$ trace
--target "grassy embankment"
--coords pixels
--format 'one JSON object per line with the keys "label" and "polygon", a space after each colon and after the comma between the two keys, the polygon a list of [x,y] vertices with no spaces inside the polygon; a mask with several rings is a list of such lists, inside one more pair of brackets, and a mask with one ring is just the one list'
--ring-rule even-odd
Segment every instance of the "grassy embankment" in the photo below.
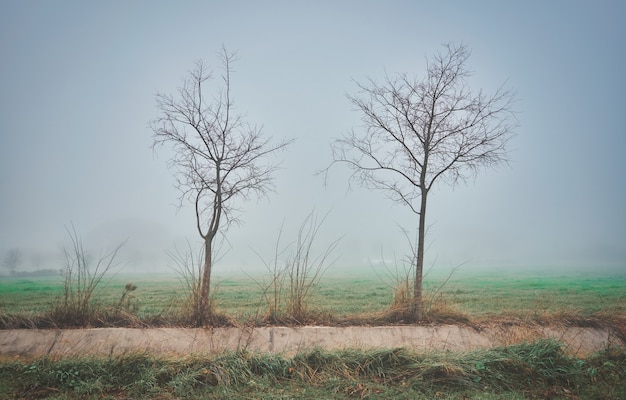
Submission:
{"label": "grassy embankment", "polygon": [[0,361],[0,398],[97,399],[116,399],[133,398],[166,399],[184,398],[273,399],[317,398],[322,399],[357,398],[388,399],[624,399],[626,395],[626,350],[606,351],[586,359],[578,359],[566,355],[555,341],[540,341],[495,349],[462,353],[446,352],[419,354],[402,349],[361,351],[351,350],[329,352],[314,350],[288,358],[277,354],[228,353],[206,358],[168,359],[139,354],[129,354],[118,357],[50,360],[44,357],[30,362]]}

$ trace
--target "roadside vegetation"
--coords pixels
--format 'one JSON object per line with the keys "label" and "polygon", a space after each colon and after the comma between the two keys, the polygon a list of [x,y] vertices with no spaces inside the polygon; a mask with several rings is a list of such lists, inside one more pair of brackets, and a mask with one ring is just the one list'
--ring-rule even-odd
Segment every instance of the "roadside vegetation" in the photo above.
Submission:
{"label": "roadside vegetation", "polygon": [[568,356],[556,341],[539,341],[519,345],[465,353],[443,352],[420,354],[403,349],[327,351],[316,349],[290,357],[274,354],[255,354],[244,352],[225,353],[208,358],[171,359],[140,354],[129,354],[117,357],[50,360],[42,358],[27,362],[5,361],[0,363],[0,398],[98,399],[143,398],[158,399],[193,398],[267,399],[307,398],[434,399],[623,399],[626,394],[626,350],[608,350],[585,359]]}
{"label": "roadside vegetation", "polygon": [[[552,324],[561,322],[570,325],[588,326],[613,324],[625,332],[626,299],[625,294],[626,276],[591,277],[531,276],[493,276],[458,273],[451,277],[433,275],[425,284],[425,300],[426,322],[432,323],[480,324],[491,321],[499,322]],[[192,326],[186,282],[175,277],[152,278],[117,275],[96,287],[90,297],[87,317],[79,320],[57,319],[59,311],[66,305],[64,277],[31,279],[9,278],[0,279],[0,329],[26,328],[127,326],[132,327],[161,326]],[[386,282],[373,273],[367,274],[359,273],[358,277],[328,273],[311,283],[305,308],[306,314],[297,318],[271,319],[274,292],[268,293],[267,286],[260,285],[261,277],[216,277],[213,304],[215,314],[222,316],[214,322],[223,325],[311,324],[326,325],[346,325],[404,323],[397,318],[399,303],[393,282]]]}
{"label": "roadside vegetation", "polygon": [[[193,398],[266,399],[313,398],[426,399],[626,399],[626,348],[615,348],[584,358],[567,353],[557,341],[539,340],[531,335],[510,346],[481,351],[420,353],[406,349],[347,350],[331,351],[315,349],[293,355],[258,353],[239,351],[200,357],[169,358],[152,354],[127,354],[107,357],[12,359],[0,359],[0,398],[51,399],[113,399],[136,398],[159,399]],[[430,277],[425,285],[425,323],[484,324],[526,324],[595,326],[609,329],[624,341],[626,337],[625,298],[626,276],[501,276],[461,273]],[[0,279],[0,329],[122,326],[126,327],[195,326],[185,277],[150,278],[117,274],[112,278],[103,276],[95,286],[79,284],[65,276],[25,279],[13,277]],[[279,274],[278,284],[269,277],[215,276],[212,303],[213,324],[245,327],[275,324],[369,325],[403,323],[402,279],[382,279],[376,273],[339,276],[327,271],[324,275],[306,274],[307,299],[299,318],[288,317],[291,274]],[[59,311],[77,310],[70,304],[76,299],[86,306],[69,318]],[[82,296],[70,296],[71,289],[89,288]]]}

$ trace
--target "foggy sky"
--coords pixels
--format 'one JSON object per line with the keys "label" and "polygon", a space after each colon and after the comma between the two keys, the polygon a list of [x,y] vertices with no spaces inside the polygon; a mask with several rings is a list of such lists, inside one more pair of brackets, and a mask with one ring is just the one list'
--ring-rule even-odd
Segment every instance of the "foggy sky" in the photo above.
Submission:
{"label": "foggy sky", "polygon": [[275,179],[276,191],[265,198],[240,203],[242,225],[230,228],[225,253],[214,273],[257,270],[263,265],[256,253],[269,260],[282,225],[284,244],[291,242],[300,223],[314,209],[320,217],[329,212],[319,240],[320,248],[340,237],[335,268],[374,266],[399,259],[409,250],[400,227],[415,232],[418,216],[386,199],[383,193],[348,186],[349,170],[333,168],[326,187],[315,173],[331,162],[330,143],[361,123],[345,95],[358,91],[355,82],[401,72],[424,77],[426,59],[447,42],[464,43],[473,51],[467,66],[475,73],[469,80],[472,89],[490,92],[504,83],[518,92],[519,127],[510,145],[510,165],[480,173],[476,179],[452,188],[441,183],[429,196],[427,265],[446,270],[464,262],[464,269],[491,267],[515,270],[546,267],[567,269],[626,267],[626,181],[624,176],[626,65],[625,4],[619,1],[439,2],[403,1],[286,2],[150,1],[2,1],[0,11],[0,258],[10,249],[19,248],[30,267],[58,268],[60,249],[69,242],[64,227],[73,223],[90,252],[110,248],[127,239],[121,258],[127,271],[164,271],[171,263],[165,252],[188,241],[199,244],[192,207],[176,208],[178,196],[166,149],[153,154],[149,121],[158,116],[154,98],[156,91],[173,94],[197,58],[216,69],[220,67],[216,54],[223,45],[239,54],[231,82],[236,108],[273,139],[296,138],[295,144],[277,157],[283,164]]}

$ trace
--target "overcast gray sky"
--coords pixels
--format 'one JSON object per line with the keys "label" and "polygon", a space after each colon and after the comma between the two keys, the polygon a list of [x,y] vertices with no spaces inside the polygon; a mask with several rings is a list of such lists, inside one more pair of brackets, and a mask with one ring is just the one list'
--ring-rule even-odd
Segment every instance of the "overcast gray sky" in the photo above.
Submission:
{"label": "overcast gray sky", "polygon": [[68,241],[64,226],[73,223],[89,249],[108,248],[128,238],[122,260],[131,272],[150,264],[152,270],[165,270],[169,261],[164,252],[186,239],[198,243],[191,207],[176,210],[177,195],[166,151],[152,152],[149,121],[157,116],[155,92],[173,93],[197,58],[210,66],[219,67],[217,53],[223,45],[239,54],[231,89],[238,109],[273,138],[293,137],[297,140],[281,157],[283,169],[275,175],[276,192],[258,201],[241,203],[243,225],[230,229],[228,250],[215,273],[258,269],[260,262],[254,250],[268,259],[283,221],[287,243],[302,220],[314,207],[321,216],[329,210],[319,245],[344,237],[337,249],[337,267],[364,267],[402,256],[408,248],[399,226],[415,231],[418,216],[386,199],[383,193],[347,187],[348,170],[334,169],[326,188],[316,173],[331,161],[329,143],[360,123],[345,94],[357,92],[354,81],[402,72],[423,76],[426,58],[446,42],[465,43],[471,50],[472,88],[490,91],[505,82],[518,92],[519,127],[511,144],[511,165],[482,173],[476,180],[453,188],[440,184],[430,195],[427,263],[444,270],[466,262],[465,268],[495,267],[513,269],[556,267],[574,270],[609,267],[626,269],[626,184],[623,152],[626,146],[626,78],[626,3],[619,1],[457,1],[248,1],[1,1],[0,10],[0,256],[17,247],[24,255],[25,265],[59,268],[58,251]]}

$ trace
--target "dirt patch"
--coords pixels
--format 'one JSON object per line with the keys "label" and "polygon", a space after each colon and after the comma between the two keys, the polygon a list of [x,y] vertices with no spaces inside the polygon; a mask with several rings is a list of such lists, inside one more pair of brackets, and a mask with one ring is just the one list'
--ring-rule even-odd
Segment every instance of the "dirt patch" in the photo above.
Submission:
{"label": "dirt patch", "polygon": [[420,351],[437,350],[459,351],[488,348],[547,338],[559,339],[572,353],[582,356],[614,346],[624,346],[623,342],[608,329],[583,327],[547,327],[532,325],[488,325],[478,329],[466,326],[448,325],[431,326],[324,327],[316,326],[294,327],[259,327],[247,329],[235,328],[156,328],[146,329],[112,328],[54,330],[0,330],[0,358],[27,359],[46,355],[55,358],[83,356],[117,356],[134,352],[144,352],[164,356],[208,355],[230,350],[242,350],[289,354],[317,347],[328,349],[357,348],[392,348],[403,347]]}

